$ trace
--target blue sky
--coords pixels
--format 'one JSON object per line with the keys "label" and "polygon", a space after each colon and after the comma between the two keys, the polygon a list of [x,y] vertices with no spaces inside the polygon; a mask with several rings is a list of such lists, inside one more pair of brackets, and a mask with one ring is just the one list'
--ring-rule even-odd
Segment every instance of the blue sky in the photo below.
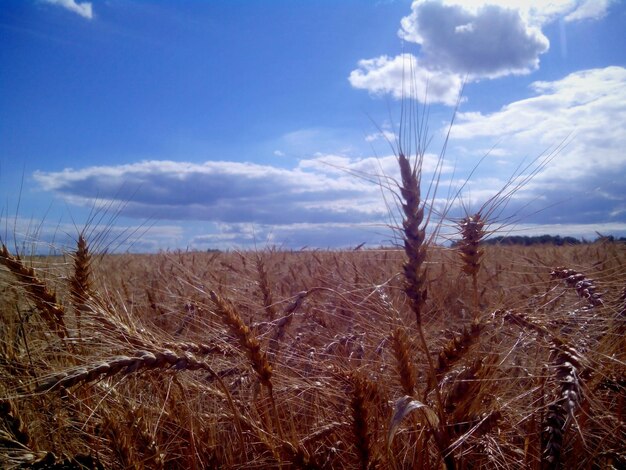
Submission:
{"label": "blue sky", "polygon": [[[381,177],[397,177],[396,164],[388,142],[398,132],[403,76],[414,85],[417,104],[427,101],[430,142],[424,164],[426,181],[431,177],[457,98],[463,92],[444,162],[435,207],[452,206],[451,216],[457,214],[461,203],[472,210],[501,189],[521,165],[566,143],[543,168],[516,192],[496,221],[516,221],[503,227],[501,234],[555,234],[594,238],[597,232],[626,236],[626,55],[626,4],[607,0],[504,1],[241,1],[183,2],[39,0],[1,0],[0,7],[0,211],[3,242],[29,235],[45,244],[53,239],[61,245],[88,221],[94,235],[107,232],[112,248],[148,251],[172,248],[311,247],[374,246],[392,239],[388,226],[395,210],[392,196],[375,183]],[[450,198],[472,174],[458,201]]]}

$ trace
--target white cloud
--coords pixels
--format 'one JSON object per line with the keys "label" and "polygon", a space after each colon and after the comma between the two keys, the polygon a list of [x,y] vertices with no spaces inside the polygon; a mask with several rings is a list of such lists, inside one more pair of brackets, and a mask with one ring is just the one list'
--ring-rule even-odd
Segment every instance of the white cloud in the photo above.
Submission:
{"label": "white cloud", "polygon": [[304,247],[315,248],[330,248],[353,247],[364,242],[370,247],[375,247],[383,244],[388,245],[393,234],[388,227],[369,224],[343,224],[339,223],[317,224],[300,223],[287,225],[220,224],[216,232],[197,235],[191,239],[190,246],[198,249],[215,248],[223,249],[261,247],[268,245],[291,249],[299,249]]}
{"label": "white cloud", "polygon": [[405,53],[392,58],[385,56],[358,61],[358,69],[352,71],[349,76],[349,81],[354,88],[364,89],[374,94],[390,94],[396,98],[410,97],[429,102],[438,102],[453,106],[457,102],[462,86],[463,81],[460,75],[426,68],[414,55]]}
{"label": "white cloud", "polygon": [[401,21],[400,35],[403,39],[420,44],[424,62],[429,69],[446,70],[451,73],[468,74],[470,78],[492,78],[512,74],[526,74],[538,68],[540,55],[549,49],[549,41],[537,26],[525,20],[517,9],[488,2],[480,6],[462,3],[427,1],[417,1],[412,4],[412,13]]}
{"label": "white cloud", "polygon": [[[623,124],[626,120],[626,69],[618,66],[576,72],[553,82],[536,82],[531,85],[537,96],[511,103],[496,112],[485,114],[474,112],[461,112],[452,131],[452,140],[464,140],[469,148],[475,141],[482,146],[488,138],[496,140],[507,155],[534,157],[549,149],[553,149],[565,140],[570,141],[546,167],[530,182],[524,185],[516,197],[541,198],[537,207],[541,212],[533,216],[533,221],[543,223],[607,223],[624,222],[626,213],[622,210],[626,205],[626,182],[622,175],[626,174],[626,135]],[[513,213],[521,204],[514,201],[507,209]]]}
{"label": "white cloud", "polygon": [[[410,25],[415,8],[420,4],[435,1],[445,6],[458,6],[475,15],[486,6],[493,6],[503,9],[508,9],[517,11],[525,22],[540,26],[562,18],[568,21],[576,21],[590,19],[599,19],[605,16],[614,0],[414,0],[412,4],[412,14],[404,18],[402,25]],[[409,26],[407,32],[412,31]]]}
{"label": "white cloud", "polygon": [[578,4],[575,9],[570,12],[565,18],[566,21],[578,21],[588,19],[592,19],[594,20],[603,18],[607,13],[609,7],[613,0],[585,0],[581,2],[577,2]]}
{"label": "white cloud", "polygon": [[[400,180],[396,156],[353,158],[340,155],[327,154],[300,160],[296,167],[288,169],[265,165],[219,161],[200,163],[165,161],[147,161],[125,165],[92,167],[51,172],[35,172],[34,178],[44,190],[53,192],[72,205],[101,208],[110,205],[118,207],[120,215],[133,218],[149,218],[153,220],[184,220],[186,226],[202,221],[214,224],[220,229],[210,233],[195,231],[190,242],[194,246],[222,247],[251,245],[255,240],[262,243],[266,240],[296,248],[304,245],[317,246],[349,246],[365,241],[369,244],[377,244],[391,236],[386,226],[397,203],[384,187],[396,188],[394,181]],[[424,178],[429,180],[437,166],[437,155],[425,154],[423,167]],[[381,186],[386,194],[386,201],[381,194]],[[448,166],[443,171],[452,171]]]}
{"label": "white cloud", "polygon": [[[391,58],[385,55],[359,61],[358,68],[349,73],[349,81],[354,88],[364,89],[374,94],[390,94],[396,98],[408,97],[423,100],[426,95],[427,83],[429,101],[455,105],[464,77],[470,82],[512,75],[528,74],[538,69],[541,55],[549,50],[550,42],[541,29],[546,25],[558,19],[573,21],[602,18],[607,12],[613,0],[415,0],[412,4],[410,14],[402,18],[399,36],[406,41],[420,45],[419,56],[407,53]],[[414,82],[415,90],[409,90],[402,82]]]}
{"label": "white cloud", "polygon": [[58,172],[36,172],[34,177],[44,189],[55,192],[71,203],[83,205],[103,205],[113,201],[124,202],[122,214],[137,217],[153,216],[158,219],[189,220],[206,220],[229,223],[289,224],[294,223],[351,223],[378,220],[384,216],[384,206],[380,203],[376,186],[363,179],[327,166],[323,170],[320,166],[308,165],[304,160],[297,168],[287,169],[258,164],[212,161],[200,164],[169,161],[145,161],[128,165],[93,167],[78,170],[68,169]]}
{"label": "white cloud", "polygon": [[87,19],[93,19],[93,14],[92,3],[86,2],[79,3],[74,0],[42,0],[46,3],[59,6],[79,15]]}
{"label": "white cloud", "polygon": [[626,68],[612,66],[602,69],[585,70],[573,73],[560,80],[549,82],[534,82],[531,86],[538,96],[514,102],[493,113],[461,112],[452,131],[452,139],[470,139],[483,136],[498,137],[509,147],[544,149],[557,144],[572,135],[572,142],[563,152],[565,158],[561,158],[552,166],[554,174],[567,179],[586,177],[589,173],[600,170],[609,171],[626,167],[626,157],[623,150],[626,146],[626,134],[622,125],[626,120]]}
{"label": "white cloud", "polygon": [[365,138],[365,142],[374,142],[382,139],[393,144],[397,141],[397,136],[394,132],[386,130],[382,130],[376,133],[368,134]]}

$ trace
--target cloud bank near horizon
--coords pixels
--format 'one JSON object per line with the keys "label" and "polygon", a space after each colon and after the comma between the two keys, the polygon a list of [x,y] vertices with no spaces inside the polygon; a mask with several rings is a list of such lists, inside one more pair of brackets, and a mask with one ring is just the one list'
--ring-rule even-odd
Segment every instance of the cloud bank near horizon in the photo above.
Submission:
{"label": "cloud bank near horizon", "polygon": [[[386,192],[388,206],[381,193],[380,183],[387,184],[399,180],[395,156],[357,158],[337,155],[318,155],[300,160],[294,168],[222,161],[192,162],[155,160],[115,166],[98,166],[52,172],[36,172],[33,176],[41,188],[56,194],[69,203],[84,206],[119,204],[123,215],[134,218],[151,217],[158,220],[204,221],[216,224],[217,232],[195,234],[192,243],[200,244],[250,241],[250,227],[256,227],[258,238],[298,246],[314,244],[313,233],[324,247],[347,242],[351,230],[370,230],[372,240],[389,237],[389,231],[381,229],[395,212],[395,200]],[[568,142],[548,165],[514,195],[502,217],[516,217],[524,224],[613,224],[618,227],[626,221],[626,183],[618,175],[626,174],[626,160],[623,155],[626,142],[621,123],[626,122],[626,69],[621,66],[575,72],[554,82],[534,82],[531,87],[535,96],[514,102],[493,113],[460,113],[452,132],[452,142],[441,180],[440,206],[445,205],[446,192],[453,194],[464,182],[463,172],[471,170],[478,155],[475,150],[464,154],[463,146],[474,150],[481,142],[501,139],[498,147],[468,183],[461,197],[465,203],[471,195],[471,209],[496,193],[521,159],[518,149],[523,148],[526,156],[539,156],[545,149],[557,147],[564,140]],[[425,160],[425,182],[432,175],[438,157],[429,153]],[[535,201],[529,210],[526,206],[530,200]],[[278,157],[277,163],[286,164]]]}
{"label": "cloud bank near horizon", "polygon": [[70,202],[81,205],[107,204],[111,201],[124,201],[123,215],[134,217],[149,216],[159,219],[180,220],[202,220],[225,223],[289,224],[306,223],[356,223],[380,220],[385,210],[378,199],[377,187],[364,180],[350,176],[349,171],[360,169],[372,170],[377,162],[372,159],[353,161],[340,157],[328,156],[304,161],[296,168],[288,169],[267,165],[221,161],[209,161],[201,163],[155,160],[117,166],[90,167],[78,170],[68,169],[58,172],[35,172],[34,179],[46,190],[55,192]]}

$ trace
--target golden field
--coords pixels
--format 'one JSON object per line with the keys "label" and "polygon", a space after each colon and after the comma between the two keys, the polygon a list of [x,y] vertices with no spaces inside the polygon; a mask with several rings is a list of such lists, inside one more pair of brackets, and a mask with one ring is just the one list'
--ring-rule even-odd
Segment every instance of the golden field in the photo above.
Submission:
{"label": "golden field", "polygon": [[411,296],[408,250],[309,251],[175,252],[150,255],[93,255],[82,236],[75,252],[62,257],[20,258],[4,247],[0,275],[1,342],[0,463],[3,468],[415,468],[625,468],[624,400],[626,244],[602,242],[575,246],[488,246],[481,255],[475,285],[463,249],[422,245],[424,257],[419,264],[419,315]]}

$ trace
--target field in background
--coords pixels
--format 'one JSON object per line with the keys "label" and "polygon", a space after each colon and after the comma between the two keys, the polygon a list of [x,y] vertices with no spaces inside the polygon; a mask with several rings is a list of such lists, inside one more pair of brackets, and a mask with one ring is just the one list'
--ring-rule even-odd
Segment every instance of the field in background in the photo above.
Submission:
{"label": "field in background", "polygon": [[461,468],[625,468],[624,400],[626,245],[606,242],[572,247],[487,247],[477,279],[477,300],[456,249],[428,247],[425,265],[427,295],[421,318],[432,367],[419,339],[415,316],[404,292],[404,251],[302,252],[183,253],[91,256],[86,243],[64,258],[19,259],[5,250],[0,276],[1,337],[0,342],[0,464],[5,468],[436,468]]}

